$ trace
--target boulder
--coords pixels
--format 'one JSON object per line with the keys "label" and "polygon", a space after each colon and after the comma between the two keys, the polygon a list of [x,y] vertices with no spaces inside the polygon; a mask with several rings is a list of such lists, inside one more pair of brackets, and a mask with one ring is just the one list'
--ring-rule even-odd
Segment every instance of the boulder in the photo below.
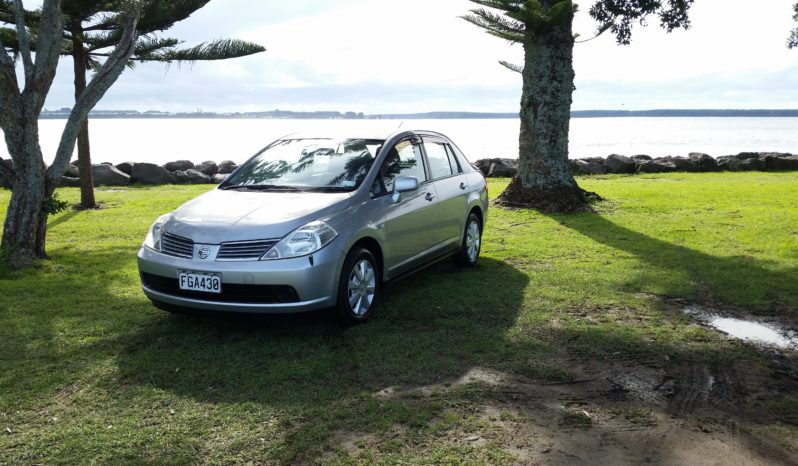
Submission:
{"label": "boulder", "polygon": [[716,159],[717,165],[718,170],[733,171],[739,171],[740,160],[734,156],[721,156]]}
{"label": "boulder", "polygon": [[761,170],[763,167],[763,163],[757,158],[749,158],[740,160],[739,165],[739,169],[742,171],[750,171]]}
{"label": "boulder", "polygon": [[688,156],[692,162],[696,165],[701,172],[718,171],[717,162],[714,158],[707,154],[703,153],[690,153]]}
{"label": "boulder", "polygon": [[569,162],[571,171],[573,175],[578,175],[583,174],[581,167],[587,163],[579,159],[570,159]]}
{"label": "boulder", "polygon": [[739,160],[756,159],[758,158],[759,154],[760,153],[752,152],[741,152],[735,157],[739,159]]}
{"label": "boulder", "polygon": [[637,162],[647,161],[654,160],[651,156],[643,154],[639,154],[637,155],[633,155],[631,158]]}
{"label": "boulder", "polygon": [[581,166],[581,173],[588,175],[599,175],[608,173],[607,167],[601,163],[595,162],[588,162]]}
{"label": "boulder", "polygon": [[179,160],[177,161],[169,162],[165,164],[164,168],[170,172],[177,171],[183,171],[194,168],[195,164],[190,161],[186,160]]}
{"label": "boulder", "polygon": [[763,165],[765,170],[798,170],[798,156],[776,156],[768,155],[760,159]]}
{"label": "boulder", "polygon": [[694,163],[692,159],[678,156],[670,158],[670,162],[675,166],[677,171],[695,172],[699,171],[699,167]]}
{"label": "boulder", "polygon": [[512,177],[516,175],[517,171],[517,167],[508,166],[500,160],[496,161],[491,164],[487,174],[488,177]]}
{"label": "boulder", "polygon": [[233,172],[239,166],[234,162],[229,160],[225,160],[218,165],[218,174],[228,174]]}
{"label": "boulder", "polygon": [[490,166],[491,162],[490,159],[480,159],[475,162],[472,165],[476,168],[481,171],[484,176],[487,176]]}
{"label": "boulder", "polygon": [[638,173],[660,173],[676,171],[676,167],[673,162],[667,160],[659,159],[655,159],[650,161],[645,161],[638,166]]}
{"label": "boulder", "polygon": [[122,163],[115,165],[115,168],[131,177],[134,163],[135,162],[122,162]]}
{"label": "boulder", "polygon": [[634,173],[636,168],[635,162],[632,158],[616,154],[611,154],[605,159],[603,164],[610,173],[621,174]]}
{"label": "boulder", "polygon": [[80,187],[80,179],[75,177],[63,176],[62,176],[60,181],[59,183],[59,187]]}
{"label": "boulder", "polygon": [[70,177],[75,178],[79,178],[80,174],[79,168],[75,166],[70,164],[71,165],[67,165],[64,175]]}
{"label": "boulder", "polygon": [[13,185],[13,161],[0,159],[0,187],[2,188],[11,189]]}
{"label": "boulder", "polygon": [[175,179],[175,183],[180,184],[204,184],[211,183],[211,178],[199,171],[194,169],[189,169],[182,171],[177,171],[173,173]]}
{"label": "boulder", "polygon": [[214,184],[220,184],[225,181],[228,175],[226,174],[217,173],[217,174],[212,177],[211,178],[211,182]]}
{"label": "boulder", "polygon": [[131,177],[131,182],[136,183],[152,185],[163,184],[171,184],[174,180],[171,174],[163,167],[150,163],[137,163],[133,165]]}
{"label": "boulder", "polygon": [[218,173],[218,167],[216,163],[212,161],[205,161],[200,164],[195,166],[194,169],[210,177]]}
{"label": "boulder", "polygon": [[589,163],[594,163],[603,164],[604,162],[604,158],[602,157],[588,157],[584,158],[580,159],[583,160]]}
{"label": "boulder", "polygon": [[95,186],[107,185],[110,186],[121,186],[130,184],[130,176],[110,165],[102,164],[98,165],[92,165],[92,178]]}

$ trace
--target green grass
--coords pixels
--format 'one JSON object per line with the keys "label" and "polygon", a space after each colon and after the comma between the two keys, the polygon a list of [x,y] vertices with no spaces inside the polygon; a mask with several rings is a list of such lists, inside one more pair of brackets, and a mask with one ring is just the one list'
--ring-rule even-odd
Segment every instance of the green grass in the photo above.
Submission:
{"label": "green grass", "polygon": [[[798,173],[723,173],[581,178],[580,185],[607,198],[595,214],[555,215],[491,208],[478,269],[465,272],[445,262],[390,286],[378,317],[367,325],[343,329],[324,315],[246,320],[179,317],[154,309],[140,291],[135,255],[152,220],[209,188],[200,186],[98,190],[102,210],[65,212],[49,222],[48,260],[26,271],[0,271],[0,464],[62,463],[195,464],[267,463],[500,464],[513,460],[493,435],[478,445],[451,440],[488,427],[478,412],[498,398],[496,387],[479,383],[453,384],[475,365],[507,373],[526,381],[567,382],[575,379],[570,361],[624,357],[645,358],[659,356],[718,364],[746,361],[768,373],[768,359],[754,349],[701,328],[673,308],[674,301],[686,300],[798,321]],[[374,395],[387,387],[432,387],[423,396],[412,390],[388,398]],[[490,182],[490,195],[498,195],[509,180]],[[0,190],[0,219],[4,216],[10,193]],[[77,189],[62,189],[60,197],[76,203]],[[771,407],[793,407],[795,399],[786,395]],[[352,449],[339,447],[352,436]]]}

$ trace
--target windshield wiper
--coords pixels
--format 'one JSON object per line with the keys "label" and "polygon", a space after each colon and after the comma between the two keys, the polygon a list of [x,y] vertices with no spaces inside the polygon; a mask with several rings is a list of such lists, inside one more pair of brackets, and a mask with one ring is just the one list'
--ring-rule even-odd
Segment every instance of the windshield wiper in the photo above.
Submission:
{"label": "windshield wiper", "polygon": [[354,190],[354,187],[336,186],[319,186],[317,187],[311,187],[303,190],[305,191],[314,192],[350,192]]}
{"label": "windshield wiper", "polygon": [[242,189],[264,191],[300,191],[300,189],[296,187],[284,185],[262,184],[239,184],[235,185],[231,185],[220,188],[220,189],[225,190]]}

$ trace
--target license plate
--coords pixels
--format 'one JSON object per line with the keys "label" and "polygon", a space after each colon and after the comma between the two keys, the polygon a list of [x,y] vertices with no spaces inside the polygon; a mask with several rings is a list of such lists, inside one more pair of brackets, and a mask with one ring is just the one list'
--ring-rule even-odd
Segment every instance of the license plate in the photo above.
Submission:
{"label": "license plate", "polygon": [[182,290],[196,291],[221,294],[221,274],[188,272],[180,272],[178,277],[179,287]]}

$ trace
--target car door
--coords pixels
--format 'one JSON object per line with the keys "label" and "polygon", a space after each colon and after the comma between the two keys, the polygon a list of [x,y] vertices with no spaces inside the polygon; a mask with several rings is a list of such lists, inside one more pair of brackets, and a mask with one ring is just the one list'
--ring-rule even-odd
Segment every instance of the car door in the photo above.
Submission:
{"label": "car door", "polygon": [[461,241],[468,207],[468,180],[451,147],[446,140],[433,137],[424,137],[423,142],[432,182],[438,195],[439,215],[436,227],[446,243],[454,247],[458,247]]}
{"label": "car door", "polygon": [[[397,143],[389,152],[380,168],[377,181],[372,189],[377,202],[381,203],[385,213],[380,228],[384,236],[384,258],[387,277],[400,273],[422,263],[425,257],[437,248],[444,239],[440,231],[434,228],[438,217],[438,201],[434,185],[428,181],[421,148],[421,141],[416,138],[407,138]],[[414,191],[402,193],[400,202],[394,203],[391,198],[394,180],[401,176],[410,176],[418,178],[419,188]]]}

